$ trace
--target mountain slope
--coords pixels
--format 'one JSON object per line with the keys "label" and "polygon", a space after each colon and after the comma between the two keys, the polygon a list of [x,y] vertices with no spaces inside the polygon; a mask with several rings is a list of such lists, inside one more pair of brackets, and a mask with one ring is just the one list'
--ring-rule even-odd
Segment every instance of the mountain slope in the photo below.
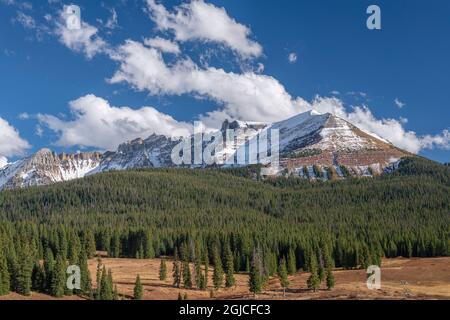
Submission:
{"label": "mountain slope", "polygon": [[92,171],[96,169],[100,163],[101,154],[96,152],[90,153],[82,153],[70,155],[63,154],[57,155],[48,149],[43,149],[31,156],[5,166],[0,170],[0,189],[19,188],[40,185],[45,185],[57,182],[67,181],[84,177]]}
{"label": "mountain slope", "polygon": [[[370,176],[382,174],[384,170],[410,154],[401,150],[374,134],[366,132],[346,121],[329,113],[323,114],[313,111],[309,111],[277,123],[264,123],[237,121],[225,121],[219,132],[226,142],[228,130],[232,130],[236,135],[234,144],[225,144],[223,150],[214,155],[221,166],[241,152],[248,154],[250,142],[258,144],[257,140],[260,134],[274,129],[279,130],[280,144],[281,171],[274,174],[293,175],[312,180],[321,179],[325,180],[345,178],[347,176]],[[116,152],[78,154],[74,155],[56,155],[46,148],[30,157],[11,164],[0,163],[0,189],[9,188],[18,188],[37,185],[44,185],[56,182],[66,181],[105,171],[144,168],[157,168],[174,167],[171,155],[173,149],[182,141],[164,136],[153,135],[144,140],[140,138],[121,144]],[[203,148],[209,143],[204,141]]]}
{"label": "mountain slope", "polygon": [[[345,248],[347,257],[353,257],[359,249],[369,245],[373,253],[382,251],[382,255],[393,257],[399,256],[450,255],[450,245],[448,232],[450,203],[450,168],[416,157],[401,164],[396,174],[370,179],[351,179],[326,183],[307,183],[299,179],[288,179],[282,178],[257,181],[236,176],[237,171],[245,171],[249,168],[227,169],[161,169],[106,172],[74,181],[36,188],[0,192],[0,226],[3,221],[40,225],[46,228],[70,226],[69,230],[80,231],[91,230],[96,236],[98,249],[108,251],[113,234],[128,244],[121,246],[120,256],[134,257],[141,244],[146,245],[149,238],[158,255],[172,255],[175,244],[191,239],[208,241],[234,239],[232,243],[242,245],[243,262],[252,251],[251,244],[258,243],[264,248],[271,248],[281,257],[286,254],[286,246],[305,249],[312,243],[320,243],[324,240],[330,241],[330,248],[336,248],[336,260],[344,262],[337,252]],[[426,174],[413,172],[421,168],[426,168]],[[46,230],[45,235],[56,234]]]}

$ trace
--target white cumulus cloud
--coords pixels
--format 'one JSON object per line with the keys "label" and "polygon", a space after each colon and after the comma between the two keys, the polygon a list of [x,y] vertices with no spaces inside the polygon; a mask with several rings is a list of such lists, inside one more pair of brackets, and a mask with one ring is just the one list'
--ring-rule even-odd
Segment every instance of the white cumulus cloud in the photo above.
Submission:
{"label": "white cumulus cloud", "polygon": [[70,102],[69,106],[73,116],[73,120],[65,120],[52,115],[40,114],[38,118],[40,122],[59,134],[59,140],[55,143],[60,146],[71,146],[94,147],[106,150],[115,150],[120,143],[140,137],[146,138],[154,133],[169,136],[185,136],[189,134],[190,130],[190,126],[185,123],[177,121],[170,116],[162,113],[151,107],[143,107],[137,110],[127,107],[115,107],[110,105],[108,101],[94,95],[90,94]]}
{"label": "white cumulus cloud", "polygon": [[138,42],[129,40],[120,47],[113,58],[120,63],[119,69],[110,80],[111,83],[126,82],[139,91],[147,91],[154,95],[175,95],[190,94],[211,99],[224,106],[220,118],[217,112],[209,114],[210,118],[214,118],[217,126],[225,117],[232,118],[244,118],[259,121],[275,121],[284,119],[300,111],[301,99],[297,102],[293,100],[282,85],[274,78],[269,76],[256,74],[254,72],[238,73],[227,72],[222,69],[213,67],[201,68],[188,58],[184,58],[169,66],[165,62],[161,54],[158,50],[146,47]]}
{"label": "white cumulus cloud", "polygon": [[411,152],[416,153],[425,148],[444,147],[448,132],[433,136],[422,137],[413,132],[405,129],[406,119],[377,119],[368,107],[364,106],[356,107],[348,111],[341,99],[318,97],[311,102],[306,101],[300,97],[292,97],[278,80],[272,77],[251,72],[237,73],[227,72],[222,69],[210,67],[204,68],[200,67],[188,58],[179,59],[173,66],[166,64],[162,55],[158,50],[146,47],[140,43],[129,40],[119,48],[113,58],[119,62],[119,68],[109,82],[115,83],[126,82],[138,91],[146,91],[153,95],[175,95],[190,94],[196,97],[203,97],[215,102],[222,107],[199,117],[209,127],[218,127],[226,119],[236,119],[269,122],[284,120],[301,112],[315,109],[321,112],[328,112],[343,118],[363,129],[374,133],[399,147]]}
{"label": "white cumulus cloud", "polygon": [[0,117],[0,157],[9,157],[21,155],[28,149],[31,147],[29,143],[21,137],[17,129],[10,125],[7,121]]}
{"label": "white cumulus cloud", "polygon": [[189,3],[185,3],[176,7],[173,12],[169,12],[162,4],[158,4],[155,0],[147,0],[147,4],[151,19],[156,23],[158,29],[164,31],[170,31],[174,33],[176,40],[184,42],[185,41],[197,40],[222,44],[230,48],[241,56],[246,58],[257,57],[261,56],[263,51],[261,45],[249,38],[251,34],[251,30],[246,26],[237,22],[229,16],[225,9],[206,3],[202,0],[194,0]]}
{"label": "white cumulus cloud", "polygon": [[76,52],[83,52],[88,59],[93,58],[96,54],[108,51],[108,44],[97,34],[99,29],[87,23],[82,21],[80,29],[67,28],[66,22],[68,17],[66,11],[60,11],[60,19],[56,23],[56,28],[55,32],[58,37],[60,42],[70,49]]}

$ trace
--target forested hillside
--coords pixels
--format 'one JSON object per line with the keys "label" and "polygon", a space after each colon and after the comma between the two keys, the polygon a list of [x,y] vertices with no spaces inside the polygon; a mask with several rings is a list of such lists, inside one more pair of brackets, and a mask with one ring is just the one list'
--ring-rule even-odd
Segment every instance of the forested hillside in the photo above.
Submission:
{"label": "forested hillside", "polygon": [[313,264],[323,268],[334,266],[349,268],[365,267],[371,264],[380,264],[380,257],[413,256],[450,256],[450,167],[419,158],[403,160],[397,172],[375,178],[311,183],[297,178],[282,178],[260,181],[254,168],[230,170],[195,170],[173,169],[143,170],[104,173],[75,181],[43,187],[0,192],[0,295],[12,290],[27,294],[31,288],[43,291],[52,291],[52,278],[37,261],[45,257],[55,263],[85,264],[86,257],[92,257],[95,250],[105,250],[112,257],[151,258],[157,256],[173,256],[176,249],[183,260],[194,261],[201,258],[204,263],[216,263],[232,264],[233,271],[249,271],[256,259],[265,275],[276,274],[280,260],[286,260],[290,274],[299,269],[309,270]]}

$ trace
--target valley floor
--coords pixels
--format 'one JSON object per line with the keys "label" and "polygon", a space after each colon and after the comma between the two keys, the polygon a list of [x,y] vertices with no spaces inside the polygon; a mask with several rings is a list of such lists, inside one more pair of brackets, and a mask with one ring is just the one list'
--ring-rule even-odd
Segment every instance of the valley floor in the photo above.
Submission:
{"label": "valley floor", "polygon": [[[303,272],[290,277],[290,285],[284,298],[278,279],[274,278],[269,281],[267,287],[257,298],[262,300],[267,299],[280,299],[297,300],[320,299],[354,300],[363,299],[450,299],[450,257],[443,258],[385,259],[381,268],[381,290],[368,290],[365,282],[366,276],[364,270],[338,270],[334,271],[336,286],[330,292],[324,288],[315,293],[307,289],[306,282],[308,274]],[[168,276],[166,281],[159,281],[159,272],[160,260],[112,259],[105,258],[101,261],[106,267],[112,269],[114,281],[118,288],[119,294],[124,298],[128,299],[132,297],[135,279],[138,273],[144,286],[144,300],[176,300],[179,294],[187,294],[189,300],[210,299],[210,292],[193,290],[178,289],[172,287],[172,262],[167,260]],[[253,299],[253,295],[248,292],[248,276],[244,274],[237,274],[236,279],[236,287],[229,289],[222,289],[215,293],[215,299]],[[16,294],[0,297],[0,300],[19,300],[24,299],[41,300],[55,299],[45,295],[35,293],[29,297],[23,297]],[[92,258],[89,262],[90,272],[95,283],[97,260]],[[76,300],[81,298],[74,296],[63,298],[69,300]],[[211,278],[208,284],[212,284]]]}

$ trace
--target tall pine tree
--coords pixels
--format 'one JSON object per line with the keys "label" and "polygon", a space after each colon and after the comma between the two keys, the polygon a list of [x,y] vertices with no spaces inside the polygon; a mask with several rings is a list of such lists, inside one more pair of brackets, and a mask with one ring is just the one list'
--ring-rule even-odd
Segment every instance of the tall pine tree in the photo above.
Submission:
{"label": "tall pine tree", "polygon": [[142,300],[143,296],[143,288],[141,282],[139,274],[136,278],[134,289],[134,300]]}

